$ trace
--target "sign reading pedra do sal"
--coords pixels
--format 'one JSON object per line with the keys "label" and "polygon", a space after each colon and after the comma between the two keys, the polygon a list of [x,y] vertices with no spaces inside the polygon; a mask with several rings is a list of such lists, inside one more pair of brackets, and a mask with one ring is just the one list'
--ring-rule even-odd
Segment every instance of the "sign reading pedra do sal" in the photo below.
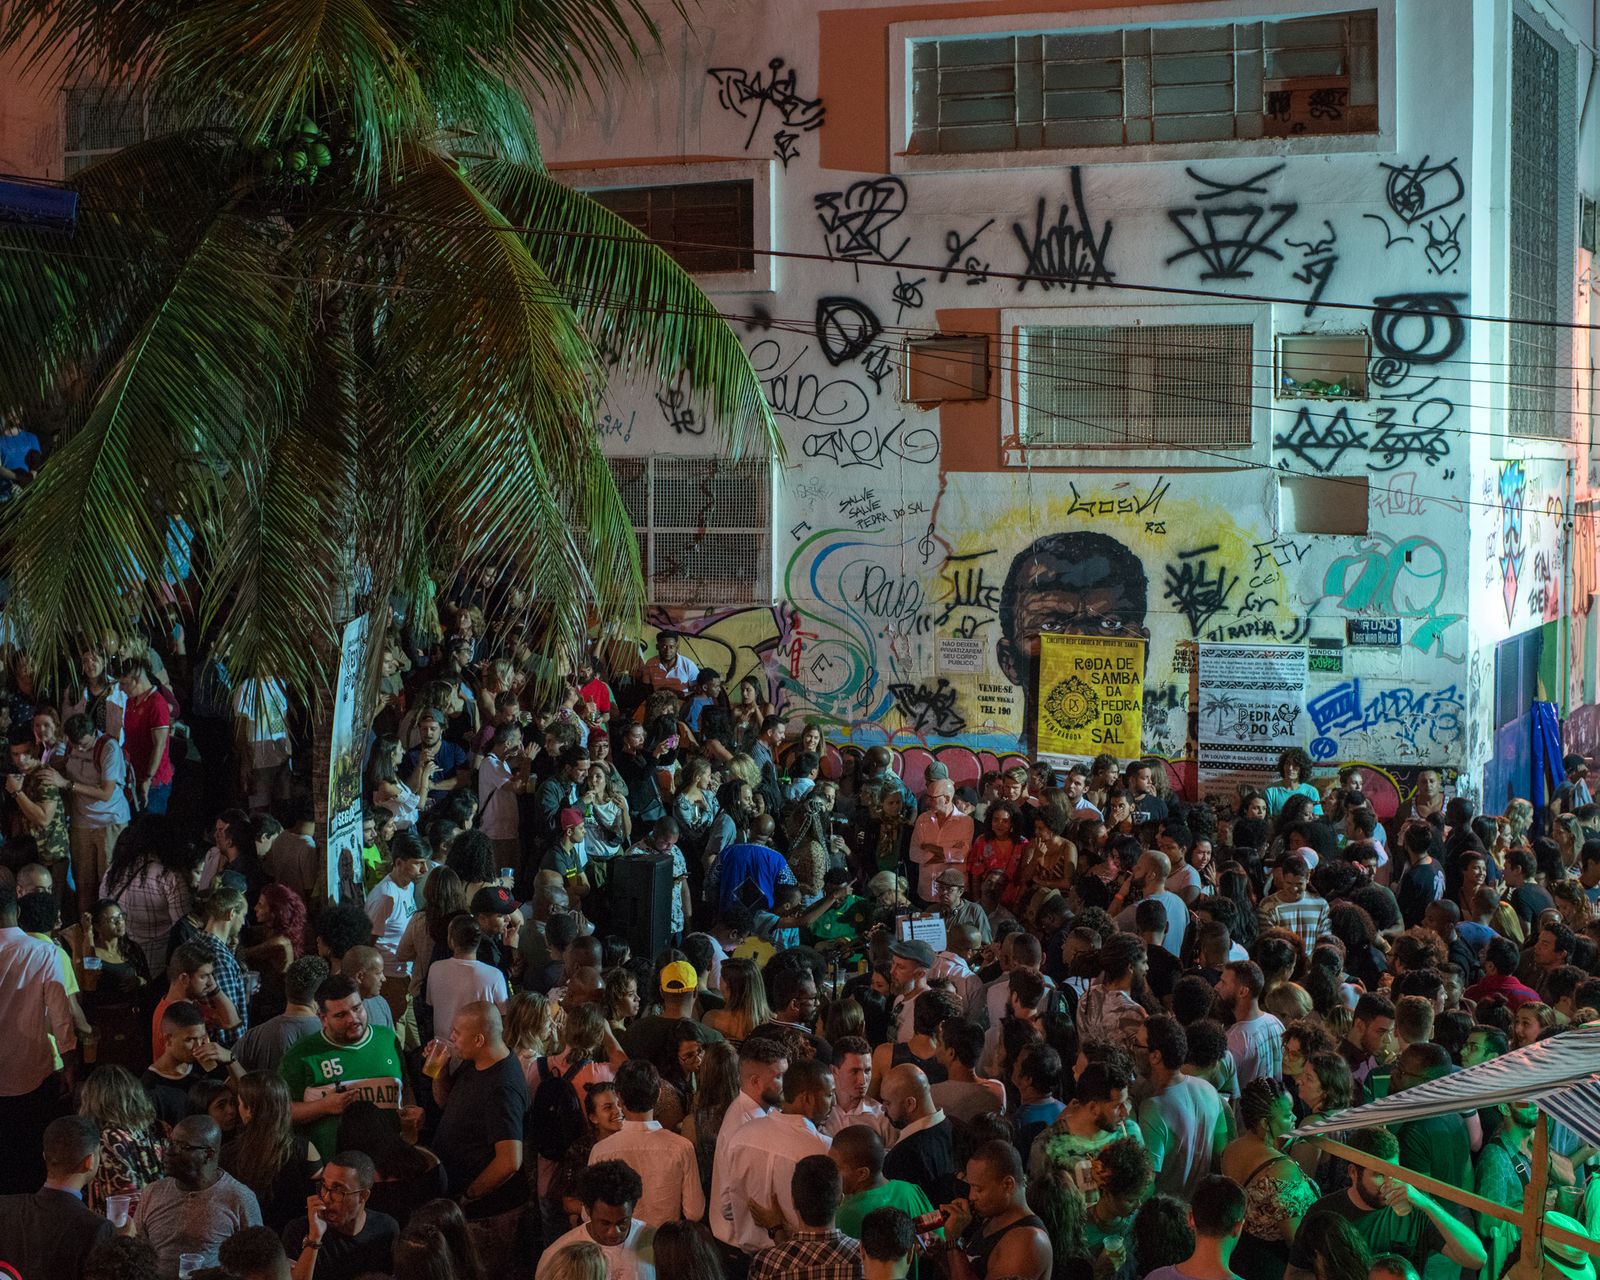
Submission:
{"label": "sign reading pedra do sal", "polygon": [[1143,638],[1113,638],[1044,633],[1040,637],[1039,695],[1035,726],[1037,755],[1048,758],[1089,757],[1105,752],[1121,757],[1135,757],[1141,752],[1143,691],[1147,644]]}

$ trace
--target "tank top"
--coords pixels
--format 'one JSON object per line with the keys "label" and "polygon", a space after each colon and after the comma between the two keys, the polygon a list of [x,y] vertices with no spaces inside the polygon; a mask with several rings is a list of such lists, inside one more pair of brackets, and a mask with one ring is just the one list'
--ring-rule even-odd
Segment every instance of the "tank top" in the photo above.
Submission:
{"label": "tank top", "polygon": [[947,1068],[937,1061],[937,1057],[923,1058],[913,1055],[908,1042],[897,1042],[892,1049],[891,1065],[896,1066],[907,1063],[914,1064],[922,1070],[930,1085],[947,1082],[948,1078]]}
{"label": "tank top", "polygon": [[998,1232],[980,1234],[973,1242],[972,1247],[966,1250],[966,1255],[972,1267],[980,1276],[987,1277],[989,1258],[993,1251],[1007,1234],[1018,1229],[1031,1228],[1046,1229],[1043,1221],[1035,1215],[1029,1213]]}

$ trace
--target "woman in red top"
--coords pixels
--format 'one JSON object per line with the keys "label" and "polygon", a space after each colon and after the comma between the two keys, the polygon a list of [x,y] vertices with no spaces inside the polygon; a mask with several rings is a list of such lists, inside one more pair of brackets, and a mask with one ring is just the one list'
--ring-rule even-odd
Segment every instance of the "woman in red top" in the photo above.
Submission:
{"label": "woman in red top", "polygon": [[1006,875],[1006,886],[1001,895],[1001,900],[1007,907],[1015,907],[1024,889],[1017,874],[1029,846],[1029,840],[1014,833],[1018,822],[1018,810],[1015,802],[997,801],[989,807],[983,833],[973,843],[967,862],[970,890],[975,896],[977,888],[990,872],[1001,871]]}

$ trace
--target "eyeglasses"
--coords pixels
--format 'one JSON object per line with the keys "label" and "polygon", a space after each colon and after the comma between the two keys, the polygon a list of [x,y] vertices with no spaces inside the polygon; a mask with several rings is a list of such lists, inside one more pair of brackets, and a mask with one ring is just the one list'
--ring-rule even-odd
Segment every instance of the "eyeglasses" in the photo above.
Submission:
{"label": "eyeglasses", "polygon": [[365,1189],[358,1187],[348,1187],[318,1179],[316,1184],[321,1195],[325,1197],[336,1198],[346,1198],[361,1195]]}

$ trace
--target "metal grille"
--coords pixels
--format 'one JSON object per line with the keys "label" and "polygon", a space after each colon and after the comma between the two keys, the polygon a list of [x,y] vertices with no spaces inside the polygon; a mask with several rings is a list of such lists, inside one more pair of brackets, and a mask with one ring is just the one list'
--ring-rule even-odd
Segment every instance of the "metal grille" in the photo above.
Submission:
{"label": "metal grille", "polygon": [[1572,256],[1572,207],[1571,125],[1566,107],[1569,89],[1559,50],[1521,16],[1512,16],[1511,169],[1509,231],[1509,286],[1510,298],[1508,424],[1512,434],[1563,439],[1569,434],[1568,416],[1563,411],[1562,328],[1515,321],[1558,321],[1565,314]]}
{"label": "metal grille", "polygon": [[589,191],[588,195],[658,242],[687,272],[703,274],[754,270],[754,182],[740,180],[724,182],[679,184],[645,187],[606,188]]}
{"label": "metal grille", "polygon": [[65,123],[64,174],[69,178],[94,160],[158,135],[168,128],[169,122],[150,100],[144,90],[136,86],[84,85],[64,90]]}
{"label": "metal grille", "polygon": [[1320,117],[1317,133],[1367,133],[1377,129],[1377,13],[1366,10],[1271,22],[1250,22],[1208,27],[1150,27],[1113,30],[931,39],[914,42],[911,50],[912,152],[947,154],[1259,138],[1267,133],[1265,110],[1287,85],[1310,82],[1347,91],[1346,109],[1337,117]]}
{"label": "metal grille", "polygon": [[652,604],[683,606],[711,606],[771,602],[771,468],[762,460],[614,457],[609,459],[626,507],[635,525]]}
{"label": "metal grille", "polygon": [[1247,447],[1252,443],[1253,327],[1248,324],[1226,325],[1154,325],[1111,327],[1024,326],[1020,333],[1021,380],[1020,437],[1024,446],[1088,448]]}

